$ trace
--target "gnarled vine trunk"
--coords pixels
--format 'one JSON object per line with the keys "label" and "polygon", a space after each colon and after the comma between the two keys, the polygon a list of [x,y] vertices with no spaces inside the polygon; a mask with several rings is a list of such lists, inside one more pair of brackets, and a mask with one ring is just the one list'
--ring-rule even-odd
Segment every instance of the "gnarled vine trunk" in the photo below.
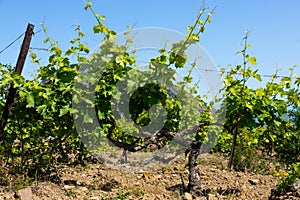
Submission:
{"label": "gnarled vine trunk", "polygon": [[197,157],[199,156],[200,152],[200,148],[202,143],[198,142],[199,141],[194,141],[191,145],[190,149],[189,150],[188,164],[189,170],[189,175],[188,192],[195,196],[197,191],[199,191],[200,187],[200,172],[197,167]]}

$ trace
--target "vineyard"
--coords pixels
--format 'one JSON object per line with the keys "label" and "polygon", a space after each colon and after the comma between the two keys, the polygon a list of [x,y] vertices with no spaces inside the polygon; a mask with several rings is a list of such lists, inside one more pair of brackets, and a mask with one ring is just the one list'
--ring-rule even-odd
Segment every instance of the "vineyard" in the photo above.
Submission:
{"label": "vineyard", "polygon": [[[32,64],[38,65],[38,71],[31,81],[16,72],[15,67],[7,64],[0,64],[0,114],[5,113],[12,89],[15,90],[9,114],[0,136],[0,198],[7,199],[254,199],[300,199],[300,76],[294,72],[296,66],[290,66],[290,76],[281,76],[276,72],[264,83],[257,67],[256,57],[248,53],[249,48],[256,49],[249,44],[251,34],[247,31],[243,39],[243,48],[236,53],[241,59],[241,63],[228,69],[222,67],[218,75],[223,84],[217,96],[211,99],[201,93],[193,72],[197,70],[197,60],[189,63],[188,52],[189,48],[199,43],[205,31],[213,21],[214,10],[204,7],[199,12],[194,24],[187,27],[186,38],[157,50],[157,55],[150,59],[147,67],[141,74],[136,52],[131,49],[135,39],[130,33],[134,30],[130,25],[124,35],[126,39],[124,44],[117,43],[117,33],[106,26],[104,16],[96,13],[91,2],[86,2],[84,9],[90,12],[95,18],[96,25],[92,27],[93,34],[103,40],[98,52],[91,52],[84,40],[85,35],[78,24],[75,28],[77,37],[70,41],[70,48],[64,51],[59,47],[59,42],[51,38],[45,24],[41,24],[45,35],[44,44],[50,46],[48,64],[41,64],[38,53],[33,50],[29,51]],[[138,157],[131,158],[135,155],[149,155],[153,155],[154,167],[150,169],[125,170],[117,167],[131,166],[140,167],[144,161]],[[185,70],[182,80],[176,81],[176,73],[181,70]],[[115,158],[114,167],[109,166],[111,158]],[[164,123],[153,126],[153,119]],[[251,87],[249,83],[256,83],[262,87]],[[120,105],[128,99],[128,108]],[[76,58],[76,64],[71,63],[71,58]],[[156,161],[161,161],[163,166],[156,165]],[[164,160],[173,160],[166,164]]]}

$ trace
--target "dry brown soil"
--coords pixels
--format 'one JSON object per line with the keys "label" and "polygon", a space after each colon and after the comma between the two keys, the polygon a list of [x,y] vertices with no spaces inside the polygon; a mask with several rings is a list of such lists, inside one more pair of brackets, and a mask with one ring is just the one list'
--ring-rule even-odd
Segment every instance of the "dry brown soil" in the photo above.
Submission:
{"label": "dry brown soil", "polygon": [[[52,182],[37,182],[33,185],[29,187],[32,194],[32,199],[39,200],[43,199],[47,200],[50,199],[57,200],[62,199],[66,200],[71,199],[89,199],[93,200],[120,199],[159,199],[163,200],[172,199],[184,199],[183,189],[181,175],[187,185],[188,172],[184,165],[188,162],[183,156],[161,169],[156,169],[153,171],[147,171],[131,172],[115,169],[111,169],[102,164],[88,164],[84,167],[79,165],[75,167],[65,166],[58,166],[55,176],[59,177],[56,183]],[[226,166],[227,162],[227,158],[214,154],[202,154],[199,159],[199,169],[201,172],[201,190],[202,196],[193,199],[244,199],[255,200],[270,199],[271,191],[275,187],[278,182],[279,178],[271,175],[263,175],[246,172],[236,172],[227,170]],[[0,191],[0,199],[20,199],[19,191],[3,191]],[[300,199],[297,193],[293,193],[293,195],[285,195],[279,199]]]}

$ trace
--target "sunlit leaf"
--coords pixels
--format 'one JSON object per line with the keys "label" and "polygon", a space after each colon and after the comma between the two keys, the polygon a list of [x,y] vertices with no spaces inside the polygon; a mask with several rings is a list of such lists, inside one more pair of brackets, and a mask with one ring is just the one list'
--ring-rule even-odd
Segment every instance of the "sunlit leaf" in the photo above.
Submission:
{"label": "sunlit leaf", "polygon": [[257,65],[256,58],[257,57],[252,57],[247,60],[253,65]]}

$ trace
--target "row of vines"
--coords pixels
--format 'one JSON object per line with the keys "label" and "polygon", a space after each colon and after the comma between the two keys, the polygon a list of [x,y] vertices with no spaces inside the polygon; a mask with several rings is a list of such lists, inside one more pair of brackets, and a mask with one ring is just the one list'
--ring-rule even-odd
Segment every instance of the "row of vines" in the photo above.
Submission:
{"label": "row of vines", "polygon": [[[42,25],[45,35],[44,43],[49,47],[49,56],[48,65],[41,64],[37,52],[31,51],[31,62],[39,66],[37,74],[31,81],[14,73],[12,67],[4,64],[0,65],[0,112],[2,112],[10,84],[17,88],[17,93],[4,134],[0,142],[0,163],[8,170],[16,174],[25,174],[29,177],[43,179],[50,173],[53,166],[58,163],[83,163],[91,158],[76,129],[74,123],[81,116],[85,116],[81,120],[82,124],[95,123],[84,110],[75,109],[72,105],[73,98],[80,98],[84,101],[86,91],[76,90],[73,84],[80,79],[79,73],[80,67],[96,61],[107,68],[102,70],[104,75],[97,83],[95,102],[86,102],[96,108],[98,121],[101,125],[103,133],[99,134],[106,137],[116,145],[132,152],[152,150],[154,143],[157,149],[166,146],[174,137],[180,126],[180,109],[184,110],[184,106],[164,87],[158,88],[157,84],[146,84],[143,89],[134,93],[130,112],[134,121],[142,126],[147,125],[149,121],[148,109],[159,102],[168,111],[165,125],[155,139],[150,142],[145,138],[131,136],[131,131],[139,131],[132,127],[118,128],[111,109],[111,97],[118,81],[123,80],[126,73],[137,66],[135,52],[129,52],[126,45],[118,45],[115,40],[116,33],[105,25],[105,17],[94,12],[91,2],[87,2],[85,9],[91,11],[95,17],[97,23],[92,29],[95,35],[99,35],[102,40],[101,51],[91,59],[86,56],[89,52],[89,48],[84,44],[84,34],[78,25],[75,30],[78,36],[70,41],[71,47],[64,52],[59,46],[58,42],[50,38],[47,28]],[[200,106],[206,105],[202,113],[197,115],[192,114],[187,116],[202,128],[193,130],[192,141],[202,143],[208,139],[207,130],[203,125],[216,124],[219,131],[218,138],[212,151],[217,152],[228,153],[229,157],[228,167],[237,170],[243,170],[259,171],[260,167],[267,171],[267,166],[254,166],[256,157],[271,158],[290,171],[282,177],[277,187],[279,193],[288,189],[300,177],[300,76],[294,73],[295,67],[291,67],[289,76],[284,77],[278,76],[279,71],[275,71],[270,80],[263,82],[256,65],[256,58],[249,55],[247,51],[251,46],[248,42],[248,32],[243,39],[244,43],[243,49],[237,53],[241,56],[241,64],[227,69],[223,68],[220,77],[224,80],[223,97],[227,101],[221,101],[220,108],[226,111],[225,119],[221,124],[217,124],[212,114],[213,102],[205,102],[205,98],[199,94],[194,94]],[[185,40],[172,45],[172,49],[160,49],[157,56],[149,61],[155,73],[162,73],[175,74],[176,70],[185,67],[187,63],[185,51],[189,46],[198,42],[207,24],[211,22],[212,13],[206,8],[202,8],[199,13],[194,25],[188,27],[188,32]],[[195,90],[184,85],[192,82],[193,77],[188,75],[176,87],[189,92]],[[254,88],[249,86],[249,81],[258,83],[261,87]],[[70,65],[71,58],[77,57],[77,65]],[[4,185],[8,184],[8,180],[1,178],[0,184]],[[149,96],[148,100],[141,102],[144,95]],[[143,103],[145,107],[135,106]],[[173,77],[164,77],[170,81]],[[128,38],[128,43],[135,38]]]}

